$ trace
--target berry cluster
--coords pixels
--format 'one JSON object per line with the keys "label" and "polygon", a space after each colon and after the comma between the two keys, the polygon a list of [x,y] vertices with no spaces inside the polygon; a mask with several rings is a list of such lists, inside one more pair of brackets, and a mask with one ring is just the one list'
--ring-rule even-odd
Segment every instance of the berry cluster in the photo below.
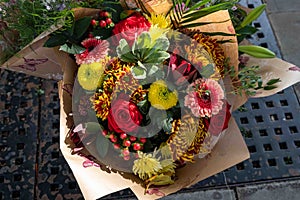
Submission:
{"label": "berry cluster", "polygon": [[99,18],[97,19],[93,19],[91,20],[91,24],[93,27],[97,27],[98,26],[102,28],[110,28],[114,26],[114,24],[111,18],[111,14],[109,12],[105,11],[100,11],[99,14]]}
{"label": "berry cluster", "polygon": [[107,130],[103,130],[102,132],[103,136],[104,136],[110,140],[113,144],[114,148],[121,151],[121,155],[124,159],[125,160],[129,160],[130,158],[130,152],[137,153],[137,151],[141,150],[143,149],[143,145],[147,142],[146,138],[138,138],[134,136],[130,136],[125,133],[117,134],[116,134],[112,132],[108,132]]}

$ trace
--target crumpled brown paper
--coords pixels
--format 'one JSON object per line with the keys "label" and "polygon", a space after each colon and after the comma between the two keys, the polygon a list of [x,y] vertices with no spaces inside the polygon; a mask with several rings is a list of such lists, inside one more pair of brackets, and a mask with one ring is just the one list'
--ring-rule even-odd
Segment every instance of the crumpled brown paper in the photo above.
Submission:
{"label": "crumpled brown paper", "polygon": [[[86,159],[77,155],[71,155],[70,147],[64,142],[69,130],[66,125],[66,118],[71,110],[71,97],[64,98],[63,95],[67,96],[71,94],[61,89],[61,125],[60,135],[61,141],[61,149],[74,174],[78,182],[85,199],[94,199],[99,198],[113,192],[121,190],[130,187],[139,199],[156,199],[168,194],[173,193],[181,189],[192,185],[206,178],[224,170],[250,157],[249,156],[248,150],[234,119],[232,117],[229,123],[229,127],[224,137],[220,139],[220,140],[211,153],[209,157],[202,159],[196,159],[196,163],[192,164],[187,164],[184,168],[178,169],[176,174],[178,177],[174,184],[167,186],[149,190],[149,193],[153,193],[152,195],[148,194],[144,194],[146,190],[141,185],[133,182],[129,179],[125,179],[120,175],[116,173],[109,174],[96,167],[83,168],[82,164]],[[211,32],[216,31],[232,32],[232,25],[230,21],[226,21],[223,25],[219,23],[217,29],[213,26],[202,27],[201,31]],[[237,66],[237,43],[231,43],[229,44],[224,44],[226,54],[233,57],[232,62],[233,65]],[[74,72],[76,67],[68,66],[67,71],[65,71],[64,80],[61,84],[62,87],[74,80]],[[226,19],[230,19],[229,15],[227,11],[220,11],[209,16],[204,19],[205,21],[209,20],[212,21],[218,18]],[[231,104],[238,103],[234,101],[235,96],[232,96],[228,99]],[[231,36],[233,41],[237,41],[235,37]],[[226,40],[229,38],[217,38]],[[75,65],[75,63],[68,63],[71,65]],[[94,185],[104,188],[100,189]],[[244,97],[242,104],[245,100]]]}
{"label": "crumpled brown paper", "polygon": [[[58,48],[48,48],[43,46],[48,39],[50,34],[62,27],[60,25],[52,26],[50,29],[42,33],[37,37],[29,44],[4,63],[0,63],[0,68],[8,69],[9,70],[24,73],[30,75],[39,77],[47,79],[59,80],[63,80],[63,70],[61,66],[60,59],[60,55],[56,53]],[[89,16],[94,15],[99,11],[96,9],[92,9],[88,8],[83,10],[81,9],[74,9],[74,14],[77,20],[78,19],[84,16]],[[6,49],[0,44],[0,53]],[[66,59],[71,59],[66,55],[65,53]]]}

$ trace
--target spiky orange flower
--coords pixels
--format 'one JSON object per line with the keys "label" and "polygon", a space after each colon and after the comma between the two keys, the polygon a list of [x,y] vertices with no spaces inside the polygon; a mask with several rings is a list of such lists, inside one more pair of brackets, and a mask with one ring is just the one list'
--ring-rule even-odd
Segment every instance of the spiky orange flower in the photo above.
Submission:
{"label": "spiky orange flower", "polygon": [[184,161],[194,162],[194,156],[201,152],[205,152],[203,145],[206,138],[209,137],[209,132],[205,131],[203,121],[200,117],[200,119],[192,117],[192,115],[186,114],[180,119],[174,120],[172,126],[171,136],[169,138],[167,142],[170,146],[173,153],[173,159],[177,160]]}
{"label": "spiky orange flower", "polygon": [[222,76],[220,77],[224,77],[225,69],[225,63],[226,59],[224,51],[220,45],[217,41],[217,40],[212,38],[212,37],[199,33],[194,33],[192,37],[194,39],[204,47],[205,49],[210,55],[214,61],[215,65],[216,63],[216,68],[217,72]]}
{"label": "spiky orange flower", "polygon": [[128,99],[133,100],[134,103],[138,103],[144,99],[146,92],[138,83],[138,81],[134,78],[130,72],[131,64],[122,62],[118,59],[114,59],[111,63],[104,71],[104,78],[102,86],[95,94],[93,104],[94,102],[94,108],[96,112],[96,116],[104,120],[107,118],[111,105],[111,101],[116,98],[117,98],[120,93],[127,95]]}

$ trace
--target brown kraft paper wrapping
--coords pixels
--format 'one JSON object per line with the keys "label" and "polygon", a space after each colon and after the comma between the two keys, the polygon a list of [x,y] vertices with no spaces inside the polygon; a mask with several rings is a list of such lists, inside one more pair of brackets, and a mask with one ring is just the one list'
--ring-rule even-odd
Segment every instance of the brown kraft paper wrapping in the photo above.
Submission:
{"label": "brown kraft paper wrapping", "polygon": [[[66,60],[65,56],[57,54],[60,56],[58,59],[64,71],[63,82],[59,82],[59,88],[61,103],[60,138],[60,146],[63,154],[71,168],[76,179],[86,200],[93,200],[102,197],[106,195],[129,187],[136,195],[140,199],[157,199],[163,196],[177,191],[183,188],[188,187],[206,178],[222,171],[250,157],[249,152],[234,118],[231,118],[226,134],[221,138],[209,156],[203,159],[196,159],[196,163],[187,165],[177,170],[178,180],[172,185],[157,188],[150,191],[153,195],[145,194],[144,188],[140,185],[127,178],[127,179],[117,173],[108,173],[102,170],[98,167],[93,167],[83,168],[83,162],[87,159],[81,156],[71,154],[70,146],[72,145],[68,139],[68,133],[72,123],[72,118],[69,116],[72,111],[72,88],[76,75],[77,67],[74,61]],[[278,90],[274,90],[266,92],[260,90],[257,97],[270,95],[299,81],[300,75],[294,71],[296,70],[292,64],[288,64],[279,59],[269,59],[263,60],[250,58],[247,64],[253,64],[261,62],[262,66],[267,66],[261,72],[263,76],[272,73],[273,70],[279,70],[282,64],[289,67],[280,71],[280,77],[287,81],[279,82]],[[230,21],[201,27],[200,30],[204,32],[213,32],[218,31],[230,33],[235,33]],[[223,45],[227,57],[231,58],[231,65],[237,67],[238,62],[237,43],[227,43]],[[227,11],[219,11],[198,20],[203,22],[224,20],[229,19],[229,15]],[[242,96],[228,95],[228,100],[235,109],[247,101],[247,96]],[[231,39],[236,42],[236,38],[230,35],[230,38],[221,36],[216,39],[225,40]],[[230,80],[226,76],[225,84],[230,85]],[[288,81],[288,76],[294,76],[293,81]],[[81,14],[80,9],[77,14]]]}
{"label": "brown kraft paper wrapping", "polygon": [[[224,137],[220,139],[220,140],[211,153],[211,156],[203,159],[196,159],[196,163],[188,165],[182,168],[177,170],[177,175],[179,179],[172,185],[161,187],[155,190],[155,194],[149,195],[150,194],[145,195],[145,189],[139,184],[135,183],[129,179],[123,177],[116,173],[111,173],[109,174],[97,167],[84,168],[82,164],[86,159],[78,155],[72,155],[69,146],[70,145],[69,141],[64,139],[68,136],[69,129],[66,125],[66,118],[71,119],[67,114],[71,111],[71,99],[70,92],[65,90],[66,85],[73,81],[77,69],[74,62],[65,66],[64,80],[60,85],[61,109],[61,120],[60,141],[61,149],[74,174],[78,182],[85,199],[96,199],[111,193],[130,187],[139,199],[156,199],[168,194],[173,193],[185,187],[188,187],[204,179],[228,168],[250,157],[246,145],[235,122],[234,118],[231,118],[228,129]],[[229,16],[227,11],[219,11],[221,12],[213,15],[212,19],[208,16],[205,20],[214,20],[216,16],[224,18]],[[237,52],[237,45],[227,46],[225,50],[228,56],[232,56],[228,52]],[[228,26],[232,26],[230,22],[226,22],[223,26],[219,26],[219,31],[228,31]],[[230,96],[228,100],[232,103],[244,104],[246,98],[243,98],[242,103],[233,101],[236,96]],[[210,31],[210,27],[207,27],[206,31]],[[131,179],[134,179],[133,174]]]}
{"label": "brown kraft paper wrapping", "polygon": [[[61,67],[60,59],[56,48],[51,48],[43,47],[44,43],[48,40],[50,34],[62,27],[58,25],[59,26],[54,26],[49,29],[41,34],[36,38],[33,41],[4,63],[0,63],[0,67],[6,69],[27,74],[30,75],[39,77],[47,79],[59,80],[63,80],[63,71]],[[94,15],[99,11],[96,9],[74,9],[74,14],[76,19],[83,18],[81,17]],[[65,55],[65,59],[70,59],[66,53]],[[6,50],[1,48],[0,52]]]}

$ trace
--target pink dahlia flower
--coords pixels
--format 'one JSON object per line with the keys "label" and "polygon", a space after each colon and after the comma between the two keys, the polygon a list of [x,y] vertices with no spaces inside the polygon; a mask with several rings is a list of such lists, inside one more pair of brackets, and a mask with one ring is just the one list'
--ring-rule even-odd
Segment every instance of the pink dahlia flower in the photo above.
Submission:
{"label": "pink dahlia flower", "polygon": [[81,42],[81,44],[87,49],[83,52],[75,55],[77,65],[85,64],[88,64],[96,62],[100,62],[107,54],[109,49],[109,44],[107,41],[94,38],[88,38]]}
{"label": "pink dahlia flower", "polygon": [[190,85],[188,89],[188,93],[185,97],[185,100],[184,105],[189,108],[190,108],[194,116],[199,117],[211,117],[212,115],[216,115],[222,109],[224,96],[224,92],[221,86],[217,81],[210,79],[197,79],[195,82]]}

